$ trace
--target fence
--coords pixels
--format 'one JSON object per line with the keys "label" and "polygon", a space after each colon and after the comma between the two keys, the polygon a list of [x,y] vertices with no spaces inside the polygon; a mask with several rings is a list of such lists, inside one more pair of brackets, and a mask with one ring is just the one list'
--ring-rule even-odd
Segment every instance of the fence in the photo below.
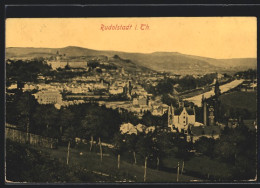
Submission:
{"label": "fence", "polygon": [[5,130],[6,140],[7,138],[9,139],[16,142],[23,143],[28,143],[35,146],[39,146],[49,148],[53,148],[57,147],[58,139],[51,138],[45,137],[38,135],[37,135],[30,133],[23,132],[18,130],[6,127]]}

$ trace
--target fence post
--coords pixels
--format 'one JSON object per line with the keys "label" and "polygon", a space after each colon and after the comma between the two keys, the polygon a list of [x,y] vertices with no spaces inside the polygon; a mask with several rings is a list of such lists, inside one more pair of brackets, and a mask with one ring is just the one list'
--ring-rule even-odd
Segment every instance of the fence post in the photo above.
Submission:
{"label": "fence post", "polygon": [[179,180],[179,163],[178,161],[177,174],[177,183]]}
{"label": "fence post", "polygon": [[14,129],[12,129],[12,131],[13,141],[15,141],[15,136]]}
{"label": "fence post", "polygon": [[120,154],[118,154],[118,169],[120,169]]}
{"label": "fence post", "polygon": [[53,139],[51,137],[51,150],[53,147]]}
{"label": "fence post", "polygon": [[145,157],[145,161],[144,172],[144,182],[146,182],[146,177],[147,163],[147,157]]}
{"label": "fence post", "polygon": [[19,133],[19,138],[18,139],[20,144],[22,139],[21,140],[22,135],[21,137],[21,132],[17,132]]}
{"label": "fence post", "polygon": [[184,169],[184,160],[182,166],[181,174],[182,176]]}
{"label": "fence post", "polygon": [[70,140],[68,144],[67,159],[67,166],[69,162],[69,158],[70,146]]}

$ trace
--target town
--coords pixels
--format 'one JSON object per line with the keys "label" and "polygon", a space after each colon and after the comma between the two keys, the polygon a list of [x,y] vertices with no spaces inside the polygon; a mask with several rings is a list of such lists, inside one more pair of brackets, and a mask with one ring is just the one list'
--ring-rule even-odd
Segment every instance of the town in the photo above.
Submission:
{"label": "town", "polygon": [[[75,158],[87,155],[95,150],[100,156],[101,163],[104,164],[106,154],[111,157],[111,151],[116,152],[117,169],[120,169],[120,155],[122,160],[131,163],[145,165],[145,175],[139,177],[124,171],[118,174],[108,174],[109,178],[99,178],[110,172],[109,168],[101,168],[103,175],[91,181],[147,181],[160,181],[160,179],[150,179],[146,173],[147,163],[149,168],[159,170],[165,173],[174,172],[177,179],[172,181],[189,181],[193,179],[213,180],[217,178],[223,180],[242,177],[251,178],[255,171],[237,172],[240,158],[236,158],[241,149],[233,153],[229,150],[227,142],[228,134],[232,139],[232,134],[241,134],[242,129],[245,134],[241,138],[251,135],[250,144],[255,144],[253,139],[256,131],[256,93],[257,87],[256,70],[241,71],[233,74],[220,73],[214,72],[203,74],[186,75],[157,71],[148,68],[135,65],[131,60],[122,58],[115,54],[110,57],[104,55],[71,57],[58,51],[53,56],[36,58],[11,58],[6,60],[6,138],[26,144],[34,145],[41,145],[49,151],[62,147],[69,147],[65,153],[67,166],[70,162],[69,150],[78,151],[79,155]],[[212,172],[206,167],[200,172],[199,168],[189,168],[192,159],[201,159],[205,155],[209,164],[216,157],[222,161],[236,161],[232,167],[225,167],[226,163],[220,163],[221,168],[228,168],[223,177],[220,171]],[[231,102],[238,97],[247,97],[248,101],[241,105],[237,101]],[[98,164],[88,172],[97,175]],[[133,153],[133,160],[125,154]],[[170,181],[167,177],[170,174],[165,174],[165,181]],[[240,144],[238,138],[234,138],[236,144]],[[224,142],[227,148],[220,147]],[[86,155],[86,147],[90,148]],[[45,144],[40,141],[46,139]],[[84,150],[79,148],[84,146]],[[237,175],[232,173],[236,171]]]}

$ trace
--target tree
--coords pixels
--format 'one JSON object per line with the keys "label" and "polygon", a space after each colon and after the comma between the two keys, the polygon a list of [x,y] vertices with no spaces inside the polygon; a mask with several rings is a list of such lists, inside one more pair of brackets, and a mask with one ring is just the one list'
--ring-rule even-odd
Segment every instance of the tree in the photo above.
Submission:
{"label": "tree", "polygon": [[19,127],[23,130],[29,133],[30,132],[33,130],[32,121],[33,111],[34,113],[35,108],[37,105],[37,103],[35,99],[29,92],[24,92],[26,93],[22,93],[18,94],[16,99],[13,104],[16,105],[16,110],[18,114],[17,121]]}
{"label": "tree", "polygon": [[18,87],[18,89],[22,89],[24,85],[24,83],[29,82],[37,82],[37,78],[39,74],[48,75],[51,69],[51,68],[47,63],[42,60],[38,60],[34,59],[35,60],[27,61],[18,60],[16,61],[11,61],[11,63],[6,64],[6,75],[8,82],[16,82]]}
{"label": "tree", "polygon": [[33,114],[33,119],[35,127],[34,126],[34,131],[37,135],[38,134],[50,137],[59,138],[61,134],[60,133],[60,128],[58,123],[59,121],[58,111],[54,106],[53,104],[47,104],[45,105],[40,105],[36,108],[34,113]]}
{"label": "tree", "polygon": [[118,159],[118,169],[120,169],[120,157],[125,150],[126,149],[125,145],[126,145],[123,141],[123,135],[119,134],[121,133],[116,133],[114,136],[113,140],[114,150],[116,155]]}
{"label": "tree", "polygon": [[152,126],[157,124],[156,119],[151,113],[150,111],[146,111],[142,117],[142,123],[147,126]]}
{"label": "tree", "polygon": [[192,144],[191,142],[187,142],[185,138],[185,135],[182,133],[178,133],[174,135],[176,136],[175,137],[173,142],[175,146],[177,146],[178,149],[176,155],[177,157],[185,160],[189,159],[191,156],[190,152],[189,152],[192,148]]}
{"label": "tree", "polygon": [[169,105],[167,106],[173,105],[174,107],[178,107],[178,100],[175,98],[169,96],[169,94],[163,94],[162,97],[162,101],[163,103]]}
{"label": "tree", "polygon": [[[62,134],[66,131],[64,130],[71,131],[73,128],[73,133],[76,133],[76,129],[74,123],[74,113],[69,109],[65,108],[61,108],[58,115],[59,117],[59,119],[57,127],[59,127],[60,133],[60,135],[64,135]],[[76,136],[75,134],[72,135]]]}
{"label": "tree", "polygon": [[200,137],[195,143],[194,146],[195,150],[208,156],[213,157],[214,155],[214,148],[215,140],[213,138],[209,138],[202,136],[204,137]]}
{"label": "tree", "polygon": [[169,79],[166,79],[158,83],[158,86],[157,84],[156,89],[159,95],[167,94],[172,93],[173,89],[173,84],[174,84],[173,80]]}
{"label": "tree", "polygon": [[137,139],[138,141],[137,135],[133,134],[129,135],[125,135],[126,145],[127,149],[128,147],[129,152],[132,152],[133,154],[134,164],[137,164],[136,154],[137,146]]}
{"label": "tree", "polygon": [[233,174],[234,178],[244,179],[255,178],[256,172],[256,131],[250,131],[244,124],[240,123],[238,127],[231,129],[226,128],[221,134],[219,139],[216,144],[214,150],[215,155],[217,155],[220,159],[233,165]]}
{"label": "tree", "polygon": [[81,122],[81,128],[82,136],[85,138],[91,136],[95,137],[96,138],[104,136],[106,134],[103,128],[105,127],[105,122],[103,117],[99,110],[94,108],[95,109],[91,109],[93,110],[88,111],[84,118]]}
{"label": "tree", "polygon": [[100,147],[100,151],[101,163],[103,158],[102,145],[101,138],[102,136],[106,136],[107,132],[105,130],[105,126],[103,125],[106,125],[104,117],[102,115],[102,111],[98,110],[98,108],[93,108],[87,113],[85,117],[81,122],[82,132],[85,138],[86,137],[92,136],[98,138],[98,142]]}

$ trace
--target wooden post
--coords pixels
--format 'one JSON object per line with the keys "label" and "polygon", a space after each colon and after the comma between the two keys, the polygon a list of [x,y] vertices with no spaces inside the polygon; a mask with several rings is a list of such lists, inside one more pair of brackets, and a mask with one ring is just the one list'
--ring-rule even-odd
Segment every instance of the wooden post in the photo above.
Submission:
{"label": "wooden post", "polygon": [[145,161],[144,172],[144,182],[146,182],[146,177],[147,163],[147,157],[145,157]]}
{"label": "wooden post", "polygon": [[27,124],[26,131],[27,133],[26,138],[26,142],[29,143],[30,143],[29,136],[29,117],[27,117]]}
{"label": "wooden post", "polygon": [[159,157],[157,157],[157,170],[159,170],[159,164],[160,160],[159,162]]}
{"label": "wooden post", "polygon": [[93,141],[93,136],[91,136],[90,147],[90,151],[92,151]]}
{"label": "wooden post", "polygon": [[118,169],[120,169],[120,154],[118,154]]}
{"label": "wooden post", "polygon": [[181,173],[181,176],[183,174],[184,166],[184,161],[183,161]]}
{"label": "wooden post", "polygon": [[53,139],[51,137],[51,149],[53,149]]}
{"label": "wooden post", "polygon": [[22,143],[22,138],[21,131],[17,132],[19,133],[19,143]]}
{"label": "wooden post", "polygon": [[68,144],[67,158],[67,166],[69,162],[69,158],[70,148],[70,140]]}
{"label": "wooden post", "polygon": [[100,151],[101,163],[102,161],[102,156],[103,158],[102,154],[103,156],[102,151],[102,146],[100,136],[99,139]]}
{"label": "wooden post", "polygon": [[178,161],[177,174],[177,183],[179,180],[179,163]]}
{"label": "wooden post", "polygon": [[14,129],[12,129],[12,134],[13,132],[12,136],[13,134],[13,141],[15,141],[15,138]]}
{"label": "wooden post", "polygon": [[133,152],[134,158],[134,164],[138,163],[137,162],[136,159],[136,155],[135,151]]}

